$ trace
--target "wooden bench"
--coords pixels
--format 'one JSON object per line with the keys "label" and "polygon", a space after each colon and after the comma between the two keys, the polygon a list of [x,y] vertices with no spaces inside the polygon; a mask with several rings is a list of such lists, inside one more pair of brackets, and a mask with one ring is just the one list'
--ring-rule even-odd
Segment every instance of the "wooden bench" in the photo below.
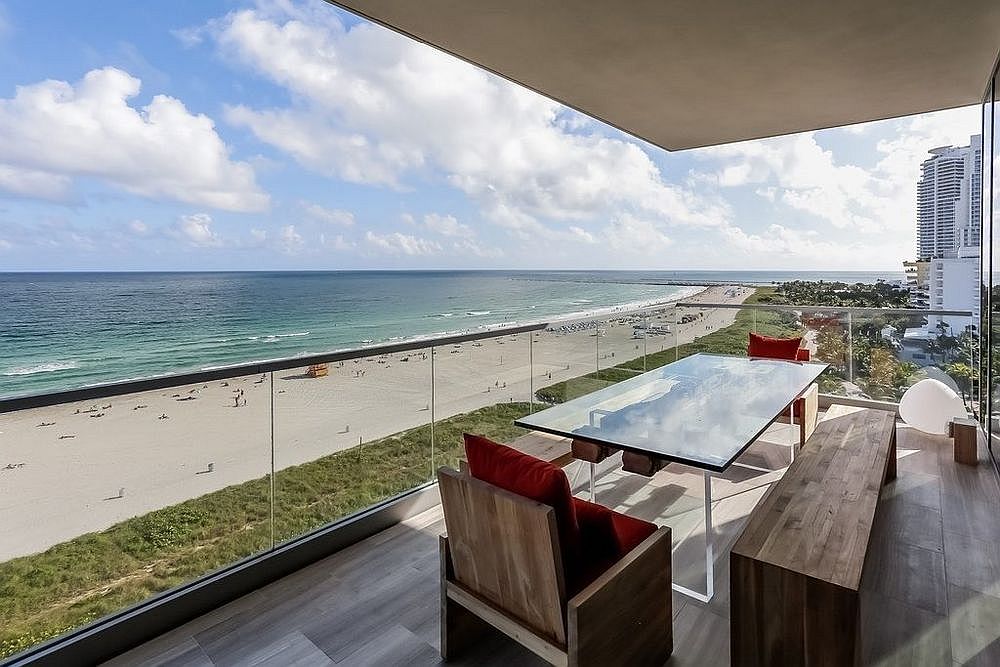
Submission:
{"label": "wooden bench", "polygon": [[855,665],[858,650],[859,588],[876,508],[882,485],[895,477],[896,433],[894,412],[832,406],[786,472],[752,512],[747,525],[731,551],[731,656],[733,665]]}

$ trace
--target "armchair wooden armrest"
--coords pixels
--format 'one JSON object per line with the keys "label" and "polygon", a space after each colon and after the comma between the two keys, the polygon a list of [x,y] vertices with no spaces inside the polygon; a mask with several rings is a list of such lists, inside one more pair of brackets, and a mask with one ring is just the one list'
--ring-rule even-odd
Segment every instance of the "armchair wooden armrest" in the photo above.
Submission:
{"label": "armchair wooden armrest", "polygon": [[668,659],[672,651],[671,532],[669,526],[660,528],[569,601],[567,618],[569,665],[644,664],[661,664]]}

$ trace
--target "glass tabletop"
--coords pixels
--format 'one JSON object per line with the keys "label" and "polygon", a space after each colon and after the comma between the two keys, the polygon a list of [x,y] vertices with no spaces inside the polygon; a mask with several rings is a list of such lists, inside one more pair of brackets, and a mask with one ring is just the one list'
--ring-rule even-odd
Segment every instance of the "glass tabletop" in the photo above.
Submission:
{"label": "glass tabletop", "polygon": [[699,353],[575,399],[516,420],[514,424],[530,429],[656,455],[666,459],[716,471],[724,471],[828,366],[820,362],[802,362]]}

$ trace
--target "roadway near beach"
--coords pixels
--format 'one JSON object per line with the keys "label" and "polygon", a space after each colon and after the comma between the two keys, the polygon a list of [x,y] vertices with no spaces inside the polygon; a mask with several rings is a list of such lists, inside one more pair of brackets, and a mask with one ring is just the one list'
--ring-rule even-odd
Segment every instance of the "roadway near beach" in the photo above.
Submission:
{"label": "roadway near beach", "polygon": [[[36,552],[88,532],[105,529],[117,522],[267,474],[271,465],[270,377],[252,376],[94,401],[28,410],[0,417],[0,561]],[[565,332],[559,327],[533,334],[533,364],[529,373],[529,335],[522,334],[439,348],[434,357],[434,415],[438,420],[496,403],[529,400],[532,390],[594,371],[596,362],[607,368],[636,357],[668,348],[732,324],[737,309],[705,309],[696,320],[670,332],[633,340],[633,323],[625,314],[602,315],[599,337],[584,319]],[[429,349],[330,365],[330,376],[310,379],[301,369],[273,373],[274,463],[276,471],[431,421],[431,357]],[[743,302],[754,290],[740,287],[711,287],[685,302]],[[668,307],[650,320],[651,327],[673,325],[674,312]],[[697,314],[699,309],[681,309],[681,314]]]}

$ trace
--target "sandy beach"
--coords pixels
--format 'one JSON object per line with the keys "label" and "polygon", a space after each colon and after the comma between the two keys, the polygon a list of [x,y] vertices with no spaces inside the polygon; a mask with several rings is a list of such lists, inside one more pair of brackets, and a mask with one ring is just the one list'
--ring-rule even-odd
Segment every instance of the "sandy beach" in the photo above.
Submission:
{"label": "sandy beach", "polygon": [[[122,520],[268,474],[271,466],[271,401],[273,392],[274,467],[279,470],[431,421],[432,363],[435,418],[441,419],[496,403],[529,400],[536,389],[641,356],[682,344],[733,323],[737,309],[682,309],[681,314],[701,314],[692,322],[674,327],[673,307],[666,307],[647,318],[651,328],[671,326],[671,332],[634,339],[634,320],[625,313],[603,316],[599,324],[594,319],[560,322],[551,329],[532,334],[529,364],[529,334],[511,335],[437,349],[432,361],[430,349],[332,364],[328,377],[308,378],[303,369],[275,372],[272,377],[252,376],[88,402],[28,410],[0,416],[0,519],[4,528],[0,548],[0,560],[33,553],[88,532],[102,530]],[[754,290],[740,287],[710,287],[684,302],[743,302]],[[276,493],[280,493],[281,472],[276,473]]]}

